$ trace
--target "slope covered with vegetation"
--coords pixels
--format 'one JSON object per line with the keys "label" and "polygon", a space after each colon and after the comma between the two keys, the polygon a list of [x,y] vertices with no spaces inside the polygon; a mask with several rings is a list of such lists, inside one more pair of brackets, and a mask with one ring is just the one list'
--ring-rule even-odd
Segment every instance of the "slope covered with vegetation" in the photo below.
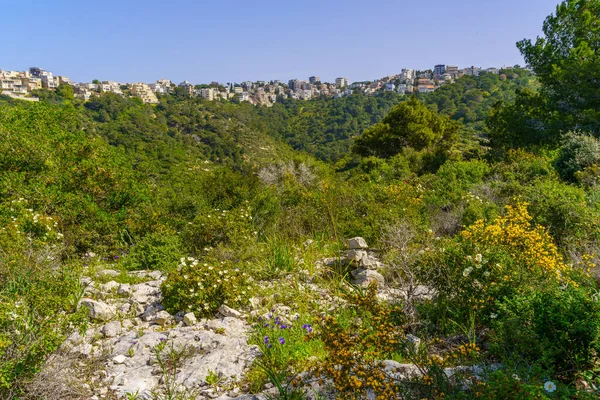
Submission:
{"label": "slope covered with vegetation", "polygon": [[[31,384],[46,360],[74,330],[84,330],[91,321],[79,303],[83,290],[80,276],[108,267],[121,273],[113,279],[127,284],[132,270],[159,270],[168,276],[163,288],[164,303],[170,313],[192,310],[199,316],[212,317],[222,303],[245,310],[253,297],[263,299],[265,307],[284,304],[297,313],[299,322],[282,328],[256,318],[251,339],[264,354],[240,384],[258,393],[268,381],[283,382],[281,398],[302,398],[302,371],[331,383],[338,398],[359,398],[371,390],[381,398],[597,398],[599,391],[600,307],[598,303],[600,216],[600,143],[596,102],[600,78],[596,67],[600,2],[596,0],[565,0],[544,25],[545,39],[519,43],[540,84],[525,70],[504,71],[500,76],[465,77],[429,95],[404,101],[393,93],[378,97],[351,96],[345,99],[287,102],[268,109],[175,96],[163,97],[156,107],[106,94],[82,104],[59,91],[38,104],[0,98],[0,394],[2,398],[37,398]],[[376,288],[352,288],[349,265],[316,261],[339,256],[345,238],[362,236],[381,256],[387,298],[376,297]],[[393,380],[384,371],[381,359],[413,364],[418,372],[411,380]],[[323,298],[334,298],[342,307],[323,307]],[[222,270],[232,271],[231,284],[221,283]],[[427,288],[429,296],[418,296],[419,288]],[[190,284],[204,289],[190,292]]]}

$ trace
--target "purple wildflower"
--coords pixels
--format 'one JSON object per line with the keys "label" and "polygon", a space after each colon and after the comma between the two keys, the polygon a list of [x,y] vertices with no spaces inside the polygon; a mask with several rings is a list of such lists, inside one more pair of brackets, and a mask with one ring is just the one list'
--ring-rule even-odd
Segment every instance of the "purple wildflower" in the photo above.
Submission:
{"label": "purple wildflower", "polygon": [[282,337],[279,338],[279,342],[281,345],[285,344],[285,339]]}
{"label": "purple wildflower", "polygon": [[272,348],[272,344],[268,344],[267,348],[269,349]]}
{"label": "purple wildflower", "polygon": [[269,325],[270,324],[266,323],[265,322],[264,327],[268,327]]}
{"label": "purple wildflower", "polygon": [[265,336],[263,340],[264,344],[268,344],[269,342],[269,338],[270,340],[269,336]]}

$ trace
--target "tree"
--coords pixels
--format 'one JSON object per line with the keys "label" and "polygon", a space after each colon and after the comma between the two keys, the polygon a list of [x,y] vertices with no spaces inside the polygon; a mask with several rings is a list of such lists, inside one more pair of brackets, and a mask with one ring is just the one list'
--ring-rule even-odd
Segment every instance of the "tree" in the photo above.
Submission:
{"label": "tree", "polygon": [[65,100],[73,100],[74,98],[74,91],[72,86],[68,84],[61,84],[57,87],[56,92],[57,96],[58,96]]}
{"label": "tree", "polygon": [[540,92],[545,99],[548,114],[558,113],[559,117],[546,122],[552,140],[557,142],[561,133],[570,130],[580,130],[591,132],[596,136],[600,136],[600,0],[566,0],[557,6],[556,13],[547,17],[543,25],[544,37],[539,37],[533,42],[527,39],[516,43],[527,63],[537,75],[542,86]]}
{"label": "tree", "polygon": [[409,147],[418,151],[425,150],[441,153],[447,152],[458,139],[460,124],[446,116],[442,116],[432,111],[415,97],[394,107],[383,120],[365,131],[355,142],[352,149],[354,153],[364,156],[376,156],[384,158],[389,158],[399,153],[405,148]]}

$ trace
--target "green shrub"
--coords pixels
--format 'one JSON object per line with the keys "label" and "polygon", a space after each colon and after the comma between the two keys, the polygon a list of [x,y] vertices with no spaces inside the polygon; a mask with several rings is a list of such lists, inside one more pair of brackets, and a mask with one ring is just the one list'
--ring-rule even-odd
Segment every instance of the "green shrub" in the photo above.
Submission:
{"label": "green shrub", "polygon": [[180,238],[173,233],[156,231],[147,235],[135,245],[130,248],[130,253],[125,259],[125,265],[127,269],[134,270],[146,269],[159,270],[167,272],[176,267],[182,254],[182,246]]}
{"label": "green shrub", "polygon": [[570,132],[562,137],[562,145],[557,159],[555,165],[562,178],[569,181],[575,181],[575,173],[583,170],[590,166],[600,164],[600,140],[588,134],[577,132]]}
{"label": "green shrub", "polygon": [[520,363],[537,364],[561,376],[570,377],[590,366],[594,359],[594,355],[600,348],[600,304],[591,298],[585,289],[566,288],[560,289],[538,291],[525,295],[498,301],[499,315],[492,325],[493,330],[491,351],[505,363],[516,364]]}

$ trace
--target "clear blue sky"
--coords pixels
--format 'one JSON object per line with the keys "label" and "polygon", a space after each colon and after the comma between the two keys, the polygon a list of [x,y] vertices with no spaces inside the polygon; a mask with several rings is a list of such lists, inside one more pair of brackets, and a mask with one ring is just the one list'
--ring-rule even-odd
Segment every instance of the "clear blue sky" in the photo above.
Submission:
{"label": "clear blue sky", "polygon": [[172,0],[168,1],[146,0],[60,0],[56,1],[34,0],[5,1],[2,5],[0,68],[23,70],[31,66],[38,66],[77,81],[106,80],[152,82],[163,77],[179,82],[185,79],[195,83],[280,79],[286,81],[291,78],[306,79],[311,75],[319,75],[323,81],[331,81],[340,76],[348,77],[351,81],[368,80],[397,73],[404,67],[420,69],[431,68],[438,63],[462,66],[474,65],[483,67],[524,64],[515,44],[516,40],[540,36],[543,19],[554,10],[560,0],[410,0],[305,0]]}

